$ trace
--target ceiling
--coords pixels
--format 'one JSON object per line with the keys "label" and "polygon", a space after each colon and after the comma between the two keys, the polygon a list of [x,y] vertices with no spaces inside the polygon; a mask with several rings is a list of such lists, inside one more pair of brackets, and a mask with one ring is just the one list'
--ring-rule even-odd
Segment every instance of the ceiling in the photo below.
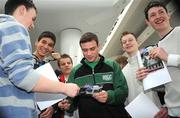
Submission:
{"label": "ceiling", "polygon": [[[75,28],[80,30],[82,34],[89,31],[97,34],[99,38],[102,49],[101,51],[104,56],[109,57],[114,57],[118,55],[123,54],[123,51],[119,41],[120,36],[123,31],[129,31],[135,33],[138,38],[141,48],[147,45],[156,43],[158,41],[158,37],[152,28],[146,25],[144,21],[144,15],[143,11],[145,7],[149,0],[33,0],[38,9],[38,15],[34,31],[30,32],[32,42],[33,44],[38,36],[42,31],[47,30],[54,32],[56,34],[57,38],[56,50],[60,51],[60,45],[58,45],[60,40],[60,34],[62,30],[70,28]],[[179,21],[180,17],[179,12],[174,12],[176,7],[174,5],[178,3],[173,3],[173,1],[165,0],[160,0],[168,4],[167,6],[170,12],[172,12],[172,25],[175,26],[180,24]],[[0,13],[3,13],[3,6],[6,0],[1,0],[0,9]],[[70,41],[69,44],[66,48],[73,44]],[[127,3],[133,3],[131,5]],[[178,1],[180,0],[173,0]]]}
{"label": "ceiling", "polygon": [[[113,32],[111,35],[109,35],[110,39],[109,43],[103,47],[104,49],[103,55],[104,55],[108,57],[113,57],[123,53],[123,51],[120,44],[120,38],[121,34],[125,31],[133,32],[136,36],[139,36],[141,33],[147,26],[145,23],[144,19],[144,15],[143,11],[145,7],[148,2],[148,0],[133,0],[135,1],[131,1],[131,5],[127,7],[129,8],[124,10],[127,10],[123,12],[127,12],[125,14],[121,14],[121,15],[125,15],[119,19],[118,23],[117,23],[118,25],[115,30],[115,27]],[[108,37],[107,40],[108,42]]]}
{"label": "ceiling", "polygon": [[[59,36],[60,36],[60,32],[65,29],[71,28],[75,28],[80,30],[82,34],[89,31],[97,34],[99,38],[100,42],[100,44],[103,44],[108,34],[117,18],[124,8],[128,3],[131,0],[34,0],[34,2],[38,10],[38,14],[36,23],[35,24],[35,29],[31,32],[30,33],[32,42],[34,45],[34,42],[40,33],[46,30],[53,31],[56,35],[58,40],[55,48],[60,51],[58,44],[59,44],[58,41],[61,40]],[[6,0],[1,0],[0,9],[0,13],[3,13],[3,7],[5,3]]]}
{"label": "ceiling", "polygon": [[[121,34],[125,31],[133,32],[137,37],[140,48],[148,45],[152,45],[157,43],[159,39],[159,37],[152,28],[145,23],[144,10],[145,6],[147,5],[150,0],[132,0],[129,5],[125,8],[124,12],[119,16],[120,18],[119,19],[116,24],[116,25],[112,31],[111,30],[112,33],[107,37],[106,42],[103,47],[100,53],[107,57],[111,58],[115,58],[119,55],[125,54],[120,43],[120,38]],[[177,1],[175,0],[171,1],[167,0],[161,0],[166,6],[168,10],[172,17],[171,18],[171,24],[173,27],[179,25],[180,23],[179,21],[180,17],[179,11],[178,8],[180,9],[177,5]],[[122,15],[122,17],[121,18],[120,16]],[[128,9],[125,9],[127,8],[128,6]]]}

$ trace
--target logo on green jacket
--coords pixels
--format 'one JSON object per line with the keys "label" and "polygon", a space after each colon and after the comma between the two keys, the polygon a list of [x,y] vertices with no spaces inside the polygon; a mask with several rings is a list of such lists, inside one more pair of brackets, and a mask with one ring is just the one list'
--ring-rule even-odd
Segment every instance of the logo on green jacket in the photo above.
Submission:
{"label": "logo on green jacket", "polygon": [[108,81],[112,80],[112,75],[110,74],[106,75],[103,75],[102,78],[104,81]]}

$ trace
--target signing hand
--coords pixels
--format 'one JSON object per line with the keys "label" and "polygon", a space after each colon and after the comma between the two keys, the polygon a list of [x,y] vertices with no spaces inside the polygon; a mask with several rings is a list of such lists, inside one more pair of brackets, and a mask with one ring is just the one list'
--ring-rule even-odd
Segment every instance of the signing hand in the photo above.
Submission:
{"label": "signing hand", "polygon": [[80,89],[76,84],[70,83],[65,83],[64,86],[65,84],[64,93],[65,94],[70,97],[74,97],[78,94]]}

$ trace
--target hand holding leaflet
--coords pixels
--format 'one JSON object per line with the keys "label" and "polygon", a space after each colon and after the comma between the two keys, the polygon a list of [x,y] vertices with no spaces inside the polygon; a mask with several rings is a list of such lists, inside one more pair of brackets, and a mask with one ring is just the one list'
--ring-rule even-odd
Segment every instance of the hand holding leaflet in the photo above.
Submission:
{"label": "hand holding leaflet", "polygon": [[149,73],[145,79],[143,79],[143,84],[144,90],[146,90],[162,85],[172,81],[168,71],[166,67],[166,66],[162,60],[158,59],[154,59],[150,58],[149,54],[151,49],[153,49],[153,47],[151,46],[144,48],[137,52],[137,58],[139,65],[140,68],[145,67],[148,69],[149,69]]}
{"label": "hand holding leaflet", "polygon": [[[42,110],[60,101],[61,100],[62,100],[67,97],[63,94],[59,94],[45,93],[36,93],[36,100],[38,105],[40,109],[41,110]],[[59,81],[53,69],[50,64],[51,63],[45,63],[47,64],[43,65],[36,69],[36,71],[43,75],[44,76],[51,80],[58,81]],[[47,85],[48,87],[48,82]]]}

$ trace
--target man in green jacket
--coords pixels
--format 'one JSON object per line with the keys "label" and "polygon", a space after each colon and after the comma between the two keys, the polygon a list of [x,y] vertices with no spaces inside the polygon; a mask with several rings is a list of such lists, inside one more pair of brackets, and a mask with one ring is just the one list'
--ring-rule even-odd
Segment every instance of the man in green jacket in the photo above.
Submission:
{"label": "man in green jacket", "polygon": [[96,35],[90,32],[86,32],[80,39],[79,43],[83,53],[84,57],[81,61],[81,63],[74,67],[69,77],[68,82],[75,83],[81,87],[88,86],[99,86],[103,89],[99,92],[89,91],[90,88],[86,88],[85,92],[91,94],[80,94],[77,98],[73,100],[73,103],[76,103],[79,110],[79,117],[82,118],[127,118],[127,114],[124,108],[124,102],[128,94],[128,89],[126,81],[124,76],[118,64],[114,61],[106,59],[101,55],[99,53],[99,44],[98,39]]}

